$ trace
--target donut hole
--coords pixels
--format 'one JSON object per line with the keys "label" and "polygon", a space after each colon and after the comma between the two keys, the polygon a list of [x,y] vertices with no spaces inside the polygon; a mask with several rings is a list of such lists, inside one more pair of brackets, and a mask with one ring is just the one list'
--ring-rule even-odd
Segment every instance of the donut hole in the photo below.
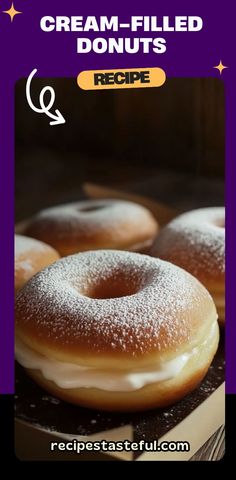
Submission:
{"label": "donut hole", "polygon": [[80,207],[79,206],[78,211],[84,213],[93,212],[104,209],[105,207],[105,205],[101,204],[103,205],[95,205]]}
{"label": "donut hole", "polygon": [[140,282],[136,279],[127,281],[127,278],[113,278],[101,279],[94,284],[89,287],[83,294],[88,297],[94,299],[108,299],[117,298],[134,295],[140,290]]}

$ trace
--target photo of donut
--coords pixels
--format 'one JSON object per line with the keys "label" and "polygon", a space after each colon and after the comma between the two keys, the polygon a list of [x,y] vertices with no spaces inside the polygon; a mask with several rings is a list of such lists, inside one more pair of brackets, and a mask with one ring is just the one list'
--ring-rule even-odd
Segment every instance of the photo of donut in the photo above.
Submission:
{"label": "photo of donut", "polygon": [[169,261],[183,268],[194,275],[208,289],[214,300],[217,309],[219,322],[222,326],[225,321],[225,209],[222,207],[213,207],[194,210],[183,214],[175,218],[172,222],[168,223],[161,233],[156,239],[155,244],[151,250],[150,254]]}
{"label": "photo of donut", "polygon": [[[128,441],[145,442],[186,440],[190,450],[182,453],[147,451],[111,453],[81,452],[81,459],[131,460],[176,459],[191,460],[208,459],[203,447],[219,444],[218,459],[224,454],[224,363],[225,290],[224,130],[224,86],[214,78],[170,79],[162,89],[145,89],[92,92],[79,91],[72,79],[52,78],[51,82],[71,121],[63,126],[61,135],[41,124],[37,115],[33,116],[22,99],[25,79],[16,83],[16,192],[15,263],[16,455],[22,459],[49,459],[45,449],[53,439],[80,441]],[[36,88],[40,89],[43,79],[35,78]],[[217,116],[209,106],[210,101],[217,109]],[[59,458],[70,459],[65,451]]]}

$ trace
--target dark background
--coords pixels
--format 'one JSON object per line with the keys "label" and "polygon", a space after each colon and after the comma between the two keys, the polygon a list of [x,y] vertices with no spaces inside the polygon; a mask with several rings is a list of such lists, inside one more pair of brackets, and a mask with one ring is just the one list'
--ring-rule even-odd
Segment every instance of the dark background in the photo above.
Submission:
{"label": "dark background", "polygon": [[223,82],[214,78],[182,78],[168,79],[161,88],[85,92],[79,89],[75,79],[44,79],[33,79],[32,87],[34,104],[38,104],[39,91],[46,85],[54,86],[56,94],[56,100],[53,110],[58,108],[66,118],[66,123],[58,126],[49,126],[50,119],[44,115],[34,113],[28,106],[25,96],[25,78],[16,83],[15,109],[16,120],[16,220],[22,219],[42,208],[54,204],[77,200],[83,196],[82,185],[85,181],[93,182],[144,194],[178,208],[187,209],[200,206],[220,205],[224,203],[224,91]]}

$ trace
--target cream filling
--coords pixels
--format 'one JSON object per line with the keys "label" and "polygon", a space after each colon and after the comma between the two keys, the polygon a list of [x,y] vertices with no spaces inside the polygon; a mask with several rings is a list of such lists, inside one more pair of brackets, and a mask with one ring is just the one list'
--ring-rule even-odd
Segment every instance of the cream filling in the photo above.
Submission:
{"label": "cream filling", "polygon": [[149,369],[126,371],[122,370],[102,370],[91,367],[81,366],[75,364],[63,362],[46,357],[34,351],[23,343],[18,337],[16,340],[15,352],[17,361],[25,368],[39,370],[45,379],[52,381],[59,387],[63,389],[90,388],[96,388],[101,390],[110,391],[125,392],[138,390],[148,384],[170,380],[179,374],[192,356],[197,354],[200,348],[207,344],[213,338],[218,327],[215,321],[209,335],[199,347],[195,347],[190,351],[179,355],[170,361]]}

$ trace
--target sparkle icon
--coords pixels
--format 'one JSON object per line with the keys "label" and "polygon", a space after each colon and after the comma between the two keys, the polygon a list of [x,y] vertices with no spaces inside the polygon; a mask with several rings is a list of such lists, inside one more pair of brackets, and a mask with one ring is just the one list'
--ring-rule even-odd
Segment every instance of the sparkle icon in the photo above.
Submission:
{"label": "sparkle icon", "polygon": [[3,11],[3,13],[5,13],[9,15],[11,19],[11,21],[12,23],[14,18],[17,14],[21,14],[22,12],[16,10],[13,3],[12,4],[9,10]]}
{"label": "sparkle icon", "polygon": [[221,59],[218,65],[213,67],[214,68],[218,70],[220,74],[221,75],[224,69],[228,68],[227,66],[223,65]]}

